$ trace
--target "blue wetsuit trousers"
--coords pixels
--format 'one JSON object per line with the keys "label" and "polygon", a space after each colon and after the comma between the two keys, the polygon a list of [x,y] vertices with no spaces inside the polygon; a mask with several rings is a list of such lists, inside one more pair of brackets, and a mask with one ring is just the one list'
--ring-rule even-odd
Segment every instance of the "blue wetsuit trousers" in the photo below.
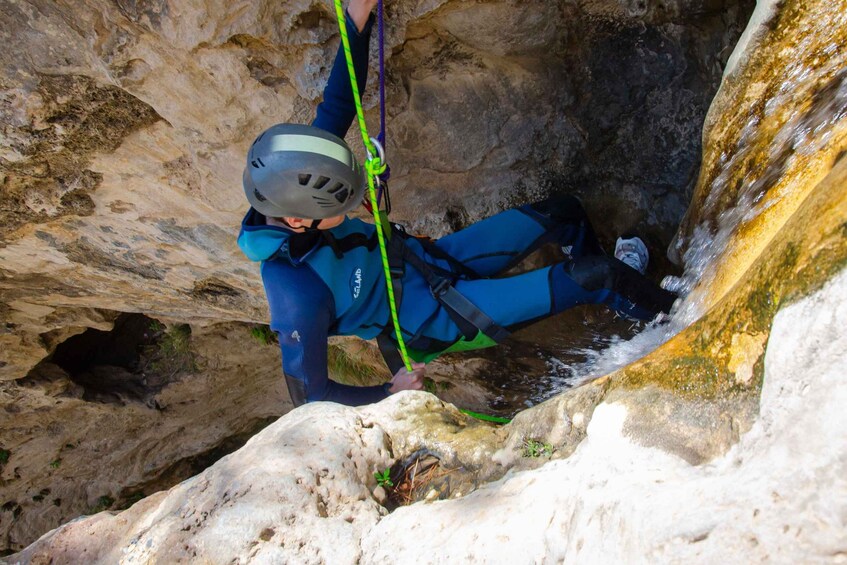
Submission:
{"label": "blue wetsuit trousers", "polygon": [[[652,319],[659,311],[668,312],[676,296],[662,289],[638,272],[603,252],[581,204],[573,196],[558,196],[544,201],[503,212],[435,241],[434,245],[467,267],[472,273],[454,277],[454,287],[496,322],[507,329],[513,330],[581,304],[603,304],[624,315],[644,320]],[[443,306],[424,326],[410,346],[423,351],[443,350],[461,337],[461,332]],[[569,259],[544,268],[509,277],[494,278],[518,264],[525,257],[548,242],[571,247]]]}

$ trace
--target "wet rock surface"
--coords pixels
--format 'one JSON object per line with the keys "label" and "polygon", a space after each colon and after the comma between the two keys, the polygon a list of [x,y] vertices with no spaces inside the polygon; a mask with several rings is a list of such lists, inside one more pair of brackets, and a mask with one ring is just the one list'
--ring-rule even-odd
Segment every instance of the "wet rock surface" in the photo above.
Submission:
{"label": "wet rock surface", "polygon": [[[389,135],[398,217],[436,236],[512,204],[561,190],[582,195],[605,241],[630,228],[642,229],[654,250],[667,244],[691,192],[696,195],[675,247],[692,283],[701,282],[677,314],[687,329],[672,326],[660,350],[614,374],[548,400],[501,429],[471,421],[429,394],[404,394],[369,409],[311,406],[295,411],[200,476],[114,515],[105,512],[55,531],[12,560],[115,561],[125,556],[170,561],[253,559],[370,562],[419,557],[423,540],[444,560],[499,558],[608,559],[610,534],[618,560],[773,558],[823,560],[843,554],[847,545],[837,521],[844,485],[843,390],[832,368],[843,366],[843,287],[845,204],[843,53],[844,13],[842,4],[761,3],[709,114],[703,166],[698,175],[699,124],[750,6],[678,3],[429,3],[390,4]],[[179,12],[167,4],[3,4],[2,38],[29,38],[37,48],[26,58],[11,48],[3,53],[3,210],[0,392],[6,413],[0,455],[3,534],[16,551],[61,519],[123,505],[192,474],[272,418],[283,395],[278,358],[210,334],[209,371],[144,384],[118,369],[74,379],[53,362],[21,378],[71,336],[112,328],[119,312],[142,312],[176,321],[263,320],[265,307],[257,272],[238,255],[233,240],[242,206],[238,181],[243,151],[255,132],[274,121],[309,121],[336,42],[329,7],[296,1],[282,5],[183,3]],[[389,515],[374,499],[375,473],[423,449],[435,454],[444,470],[457,469],[460,487],[421,492],[425,501]],[[491,408],[492,388],[482,383],[436,391],[461,406]],[[471,379],[491,366],[482,354],[466,371]],[[46,76],[68,76],[66,92],[46,86]],[[432,367],[436,382],[452,382],[450,365]],[[110,396],[94,389],[109,380],[124,387]],[[98,131],[112,120],[124,120],[114,137]],[[115,112],[114,100],[134,109],[131,119]],[[507,366],[540,371],[537,359]],[[35,155],[52,146],[55,160]],[[372,90],[365,101],[374,117]]]}

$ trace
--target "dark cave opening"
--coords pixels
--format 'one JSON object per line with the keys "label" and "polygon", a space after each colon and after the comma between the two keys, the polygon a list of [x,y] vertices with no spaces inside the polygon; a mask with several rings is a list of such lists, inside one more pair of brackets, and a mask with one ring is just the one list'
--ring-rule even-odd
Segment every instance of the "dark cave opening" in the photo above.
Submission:
{"label": "dark cave opening", "polygon": [[142,314],[131,314],[125,313],[118,317],[112,330],[106,331],[91,328],[60,343],[56,348],[51,358],[51,362],[61,367],[73,377],[91,369],[92,367],[105,365],[123,368],[132,372],[137,371],[140,360],[140,348],[151,345],[154,341],[151,325],[157,323],[154,319]]}
{"label": "dark cave opening", "polygon": [[33,368],[21,384],[31,384],[55,378],[57,368],[76,385],[76,392],[86,401],[113,403],[142,402],[155,407],[154,395],[170,382],[176,380],[180,373],[194,369],[194,359],[189,347],[190,328],[187,324],[167,327],[156,319],[137,313],[122,313],[117,318],[112,329],[108,331],[91,328],[58,344],[52,355]]}

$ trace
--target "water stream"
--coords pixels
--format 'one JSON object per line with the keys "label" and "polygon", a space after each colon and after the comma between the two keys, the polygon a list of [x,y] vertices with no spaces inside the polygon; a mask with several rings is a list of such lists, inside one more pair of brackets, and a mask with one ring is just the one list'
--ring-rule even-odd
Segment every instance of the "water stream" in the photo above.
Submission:
{"label": "water stream", "polygon": [[[715,221],[705,221],[695,227],[683,259],[682,291],[684,296],[675,306],[666,324],[649,324],[645,330],[629,339],[619,341],[593,354],[588,361],[574,368],[575,376],[572,383],[581,382],[607,374],[643,357],[695,322],[706,313],[708,285],[698,283],[709,280],[716,274],[718,262],[736,242],[735,236],[740,230],[781,199],[792,188],[791,183],[781,183],[784,174],[796,167],[794,160],[821,151],[830,140],[836,125],[847,116],[847,58],[843,54],[832,59],[829,64],[814,71],[820,77],[832,76],[816,94],[810,107],[790,114],[774,137],[764,167],[739,174],[751,168],[749,162],[754,145],[751,141],[758,136],[761,118],[753,113],[744,128],[732,155],[721,154],[721,171],[710,186],[705,205],[707,209],[716,206],[741,177],[734,204],[720,213]],[[812,69],[798,61],[787,71],[790,80],[783,82],[776,94],[764,103],[764,117],[770,117],[793,104],[802,85],[809,82]],[[832,55],[836,52],[836,46],[832,45],[824,50]]]}
{"label": "water stream", "polygon": [[[596,309],[569,312],[518,333],[511,342],[484,355],[499,368],[485,378],[499,391],[490,408],[495,411],[511,413],[539,403],[570,387],[613,372],[647,355],[702,317],[710,306],[710,284],[700,284],[715,277],[720,260],[732,252],[734,245],[743,245],[735,235],[792,191],[793,172],[802,167],[802,159],[822,150],[830,141],[836,127],[847,115],[847,54],[833,42],[819,49],[822,59],[813,60],[817,67],[812,67],[807,58],[798,58],[784,71],[784,79],[771,95],[750,111],[734,146],[719,156],[718,173],[711,182],[698,217],[707,218],[693,228],[685,244],[681,286],[683,295],[667,318],[647,324],[635,324]],[[798,100],[809,99],[809,104],[798,104]],[[781,125],[771,134],[775,122]],[[762,142],[767,144],[763,159]]]}

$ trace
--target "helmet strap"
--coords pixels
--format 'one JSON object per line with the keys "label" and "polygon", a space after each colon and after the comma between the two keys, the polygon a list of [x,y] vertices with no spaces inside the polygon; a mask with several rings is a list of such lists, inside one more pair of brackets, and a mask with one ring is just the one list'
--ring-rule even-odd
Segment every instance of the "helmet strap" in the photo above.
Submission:
{"label": "helmet strap", "polygon": [[290,229],[294,230],[298,229],[302,229],[306,232],[313,231],[317,231],[317,227],[324,219],[314,219],[309,226],[301,226],[295,227],[290,224],[282,216],[277,218],[273,218],[277,221],[281,223]]}
{"label": "helmet strap", "polygon": [[329,230],[321,230],[320,234],[326,243],[329,245],[337,259],[343,259],[343,252],[340,247],[336,239]]}

